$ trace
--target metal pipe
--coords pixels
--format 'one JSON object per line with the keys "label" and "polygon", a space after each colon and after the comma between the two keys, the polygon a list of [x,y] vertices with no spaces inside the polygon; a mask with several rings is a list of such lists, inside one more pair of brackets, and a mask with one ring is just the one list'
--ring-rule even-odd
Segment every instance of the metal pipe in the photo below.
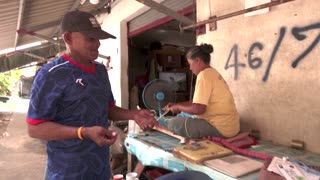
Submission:
{"label": "metal pipe", "polygon": [[60,45],[64,47],[65,47],[65,45],[60,43],[60,42],[53,39],[39,34],[31,31],[28,31],[24,29],[21,29],[17,30],[17,33],[20,34],[27,34],[38,38],[41,39],[45,40],[52,43]]}
{"label": "metal pipe", "polygon": [[236,16],[250,12],[266,8],[277,5],[289,2],[295,0],[276,0],[278,1],[273,1],[269,3],[267,3],[260,5],[249,8],[242,10],[231,13],[217,17],[203,21],[187,26],[180,28],[180,30],[186,30],[191,28],[195,28],[200,26],[206,24],[217,21],[225,19]]}
{"label": "metal pipe", "polygon": [[35,54],[20,50],[18,50],[7,54],[7,57],[17,54],[23,54],[34,58],[42,60],[42,61],[46,59],[45,58],[41,56],[39,56]]}
{"label": "metal pipe", "polygon": [[25,52],[22,53],[24,54],[31,57],[42,60],[42,61],[47,60],[45,58],[31,53]]}
{"label": "metal pipe", "polygon": [[[17,29],[20,29],[22,22],[22,17],[24,12],[25,6],[25,0],[20,0],[19,7],[19,11],[17,25]],[[19,38],[19,34],[17,32],[16,34],[14,44],[14,49],[16,49],[18,42]]]}
{"label": "metal pipe", "polygon": [[[18,32],[16,33],[21,34],[26,34],[37,37],[37,38],[42,39],[55,44],[59,45],[63,47],[66,47],[65,44],[61,44],[60,42],[55,40],[51,38],[49,38],[47,37],[34,32],[32,32],[22,29],[16,31]],[[101,54],[100,54],[98,56],[104,59],[106,59],[109,57]]]}

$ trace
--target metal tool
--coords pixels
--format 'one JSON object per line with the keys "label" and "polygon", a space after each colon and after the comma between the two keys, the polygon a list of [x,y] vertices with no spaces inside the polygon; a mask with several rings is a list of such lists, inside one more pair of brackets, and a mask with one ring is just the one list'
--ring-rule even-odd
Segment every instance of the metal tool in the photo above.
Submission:
{"label": "metal tool", "polygon": [[160,116],[156,119],[158,121],[162,118],[168,113],[171,111],[168,110],[166,111]]}

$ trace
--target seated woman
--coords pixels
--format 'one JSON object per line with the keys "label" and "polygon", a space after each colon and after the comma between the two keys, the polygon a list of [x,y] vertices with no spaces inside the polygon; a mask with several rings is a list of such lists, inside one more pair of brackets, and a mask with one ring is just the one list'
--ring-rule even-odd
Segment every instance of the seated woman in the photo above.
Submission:
{"label": "seated woman", "polygon": [[192,101],[175,103],[169,103],[162,109],[165,111],[170,111],[174,113],[181,113],[173,118],[167,120],[166,125],[169,130],[178,135],[189,138],[198,139],[203,137],[212,136],[224,138],[234,137],[239,132],[240,128],[239,116],[235,105],[233,96],[226,82],[216,69],[210,66],[210,55],[213,51],[212,45],[208,44],[201,44],[200,46],[196,46],[190,49],[186,55],[187,60],[190,66],[190,69],[197,77],[194,94]]}

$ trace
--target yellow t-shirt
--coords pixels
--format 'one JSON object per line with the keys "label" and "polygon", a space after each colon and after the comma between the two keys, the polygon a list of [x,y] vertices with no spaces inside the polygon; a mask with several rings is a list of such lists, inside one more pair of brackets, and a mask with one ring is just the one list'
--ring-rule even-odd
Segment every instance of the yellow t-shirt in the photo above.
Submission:
{"label": "yellow t-shirt", "polygon": [[193,103],[202,104],[207,106],[205,113],[197,116],[199,118],[207,120],[211,124],[223,135],[227,137],[232,137],[236,135],[240,130],[240,126],[239,115],[236,109],[232,93],[230,92],[229,87],[221,75],[213,68],[208,68],[198,73],[195,89],[193,100]]}

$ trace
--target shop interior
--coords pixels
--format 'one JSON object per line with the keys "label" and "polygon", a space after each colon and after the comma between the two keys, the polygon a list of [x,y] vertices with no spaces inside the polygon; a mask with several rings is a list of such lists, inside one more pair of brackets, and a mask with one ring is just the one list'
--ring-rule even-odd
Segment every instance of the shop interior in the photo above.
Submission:
{"label": "shop interior", "polygon": [[[141,107],[145,108],[142,98],[142,93],[145,86],[154,79],[159,79],[167,81],[171,86],[174,92],[174,99],[170,100],[173,102],[179,102],[189,100],[192,95],[195,77],[192,74],[185,58],[185,54],[188,50],[188,49],[196,44],[196,30],[180,31],[179,22],[175,20],[154,27],[128,39],[129,53],[129,64],[128,73],[130,102],[129,107],[134,110],[138,104]],[[191,18],[195,15],[192,14],[188,16]]]}

